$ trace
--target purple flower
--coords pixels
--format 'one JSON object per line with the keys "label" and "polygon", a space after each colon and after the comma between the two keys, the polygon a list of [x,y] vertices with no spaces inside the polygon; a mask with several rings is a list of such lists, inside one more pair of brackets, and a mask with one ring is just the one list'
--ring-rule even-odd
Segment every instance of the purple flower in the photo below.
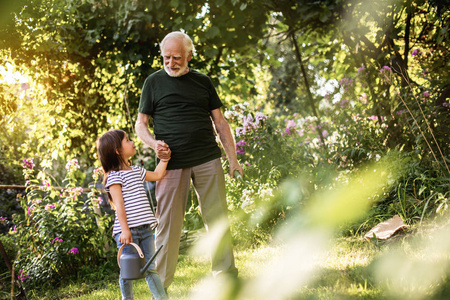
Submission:
{"label": "purple flower", "polygon": [[68,253],[70,253],[74,255],[77,254],[79,254],[79,252],[77,248],[73,248],[69,250]]}
{"label": "purple flower", "polygon": [[243,127],[247,129],[247,128],[251,127],[255,128],[256,127],[254,123],[253,124],[254,120],[253,118],[249,113],[248,115],[243,117]]}
{"label": "purple flower", "polygon": [[59,237],[55,237],[52,241],[52,243],[58,242],[62,242],[63,240]]}
{"label": "purple flower", "polygon": [[420,52],[416,49],[412,52],[412,56],[414,56],[418,54]]}
{"label": "purple flower", "polygon": [[325,138],[329,137],[328,136],[328,131],[327,130],[323,130],[322,132],[322,136]]}
{"label": "purple flower", "polygon": [[348,99],[344,99],[338,104],[342,107],[340,108],[344,108],[348,105],[346,104],[350,101]]}
{"label": "purple flower", "polygon": [[236,130],[236,136],[239,137],[241,135],[246,133],[244,128],[242,127],[237,127]]}
{"label": "purple flower", "polygon": [[245,146],[247,143],[245,141],[241,140],[235,144],[238,146]]}
{"label": "purple flower", "polygon": [[403,114],[405,111],[404,110],[400,110],[395,113],[398,115]]}
{"label": "purple flower", "polygon": [[426,97],[429,97],[430,96],[429,92],[425,92],[422,94]]}
{"label": "purple flower", "polygon": [[295,128],[297,125],[295,121],[293,120],[288,120],[287,123],[285,131],[285,134],[290,136],[291,135],[296,132]]}
{"label": "purple flower", "polygon": [[247,143],[245,141],[241,140],[240,141],[236,143],[236,153],[239,154],[245,154],[246,152],[245,145],[246,147]]}
{"label": "purple flower", "polygon": [[26,280],[29,276],[30,275],[24,274],[24,271],[22,270],[19,271],[18,279],[22,282]]}
{"label": "purple flower", "polygon": [[383,66],[381,70],[380,69],[381,73],[383,71],[387,71],[391,72],[392,71],[390,67],[386,66]]}
{"label": "purple flower", "polygon": [[343,87],[345,91],[346,90],[353,84],[353,80],[343,77],[345,78],[343,78],[339,81],[339,85]]}
{"label": "purple flower", "polygon": [[364,70],[365,70],[365,66],[363,65],[359,68],[358,68],[357,72],[359,73],[360,72]]}
{"label": "purple flower", "polygon": [[442,105],[445,107],[449,107],[450,105],[450,103],[446,102],[445,101]]}

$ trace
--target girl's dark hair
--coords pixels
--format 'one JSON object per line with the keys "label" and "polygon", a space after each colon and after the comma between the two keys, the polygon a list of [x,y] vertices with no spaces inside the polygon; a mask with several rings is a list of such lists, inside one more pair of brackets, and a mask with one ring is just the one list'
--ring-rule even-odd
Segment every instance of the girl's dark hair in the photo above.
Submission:
{"label": "girl's dark hair", "polygon": [[[112,171],[119,171],[123,165],[130,165],[130,161],[125,161],[120,154],[122,151],[122,141],[127,134],[122,130],[115,129],[111,129],[96,140],[97,150],[98,156],[104,171],[103,185],[105,186],[109,172]],[[113,208],[115,208],[111,197],[109,193],[108,194],[109,202]]]}

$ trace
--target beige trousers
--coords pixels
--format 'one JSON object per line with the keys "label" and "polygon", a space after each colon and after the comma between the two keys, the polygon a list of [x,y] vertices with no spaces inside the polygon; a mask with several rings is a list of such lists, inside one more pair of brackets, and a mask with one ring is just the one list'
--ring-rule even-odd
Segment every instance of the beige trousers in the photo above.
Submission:
{"label": "beige trousers", "polygon": [[[192,168],[167,170],[165,176],[156,183],[156,191],[157,207],[156,214],[159,224],[156,230],[156,247],[164,245],[156,259],[157,269],[165,289],[173,282],[178,258],[181,234],[191,181],[197,194],[201,213],[206,229],[210,231],[215,222],[222,221],[227,218],[227,209],[224,174],[219,158]],[[237,277],[237,270],[235,266],[230,232],[228,227],[217,251],[211,254],[211,264],[213,275],[224,273]]]}

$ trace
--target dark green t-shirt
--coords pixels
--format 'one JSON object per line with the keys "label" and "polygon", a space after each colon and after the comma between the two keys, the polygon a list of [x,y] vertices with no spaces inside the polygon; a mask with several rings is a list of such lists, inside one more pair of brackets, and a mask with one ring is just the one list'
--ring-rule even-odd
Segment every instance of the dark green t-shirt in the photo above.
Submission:
{"label": "dark green t-shirt", "polygon": [[155,139],[165,141],[170,147],[172,154],[167,169],[176,169],[196,166],[220,157],[221,151],[216,142],[210,114],[212,110],[219,108],[222,104],[209,77],[199,72],[192,70],[180,77],[171,77],[162,69],[148,76],[144,84],[139,105],[139,112],[151,116],[153,121]]}

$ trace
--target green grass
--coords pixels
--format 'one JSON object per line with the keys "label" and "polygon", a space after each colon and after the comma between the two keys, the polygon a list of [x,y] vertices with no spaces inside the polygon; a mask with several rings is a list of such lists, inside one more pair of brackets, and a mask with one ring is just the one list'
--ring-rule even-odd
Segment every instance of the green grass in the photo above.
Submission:
{"label": "green grass", "polygon": [[[265,245],[251,249],[236,249],[236,264],[240,273],[238,284],[216,287],[210,277],[210,265],[208,257],[198,257],[185,253],[181,254],[174,281],[169,290],[171,299],[245,300],[250,299],[363,299],[434,299],[450,299],[450,285],[449,281],[450,269],[450,220],[445,223],[434,224],[413,228],[396,235],[387,241],[374,243],[361,237],[345,237],[331,238],[328,244],[312,255],[314,268],[310,269],[302,264],[304,260],[295,261],[295,255],[301,256],[311,254],[305,250],[313,247],[314,240],[300,240],[299,244],[294,243]],[[29,292],[29,299],[116,299],[121,299],[118,284],[118,274],[94,282],[76,283],[68,283],[62,287],[45,293]],[[145,280],[135,281],[134,290],[136,300],[150,299],[150,293]],[[277,285],[274,289],[275,293],[266,297],[254,296],[255,287],[264,289],[264,284],[270,285],[274,280]],[[214,291],[211,297],[192,296],[192,293],[204,292],[204,289]],[[292,268],[299,268],[300,272],[292,273]],[[288,281],[294,277],[294,284]],[[278,294],[287,289],[288,293]]]}
{"label": "green grass", "polygon": [[[366,278],[366,268],[379,251],[374,245],[361,239],[349,238],[342,238],[336,240],[327,257],[320,265],[319,273],[313,277],[314,285],[303,287],[300,297],[319,299],[378,299],[381,294],[380,290],[371,286]],[[180,255],[175,279],[169,290],[171,299],[189,299],[190,293],[197,291],[199,285],[210,273],[210,265],[207,257],[194,257],[187,254]],[[279,254],[281,248],[267,245],[254,249],[247,249],[236,252],[236,264],[239,270],[240,277],[244,282],[258,275],[266,268],[266,264]],[[67,295],[67,298],[83,300],[100,299],[104,300],[121,298],[117,280],[109,278],[103,287],[81,296],[73,297],[78,293],[82,292],[83,288],[88,289],[89,285],[67,285],[58,292]],[[136,300],[149,299],[149,291],[145,281],[142,279],[134,282],[134,292]],[[333,298],[339,294],[339,298]]]}

